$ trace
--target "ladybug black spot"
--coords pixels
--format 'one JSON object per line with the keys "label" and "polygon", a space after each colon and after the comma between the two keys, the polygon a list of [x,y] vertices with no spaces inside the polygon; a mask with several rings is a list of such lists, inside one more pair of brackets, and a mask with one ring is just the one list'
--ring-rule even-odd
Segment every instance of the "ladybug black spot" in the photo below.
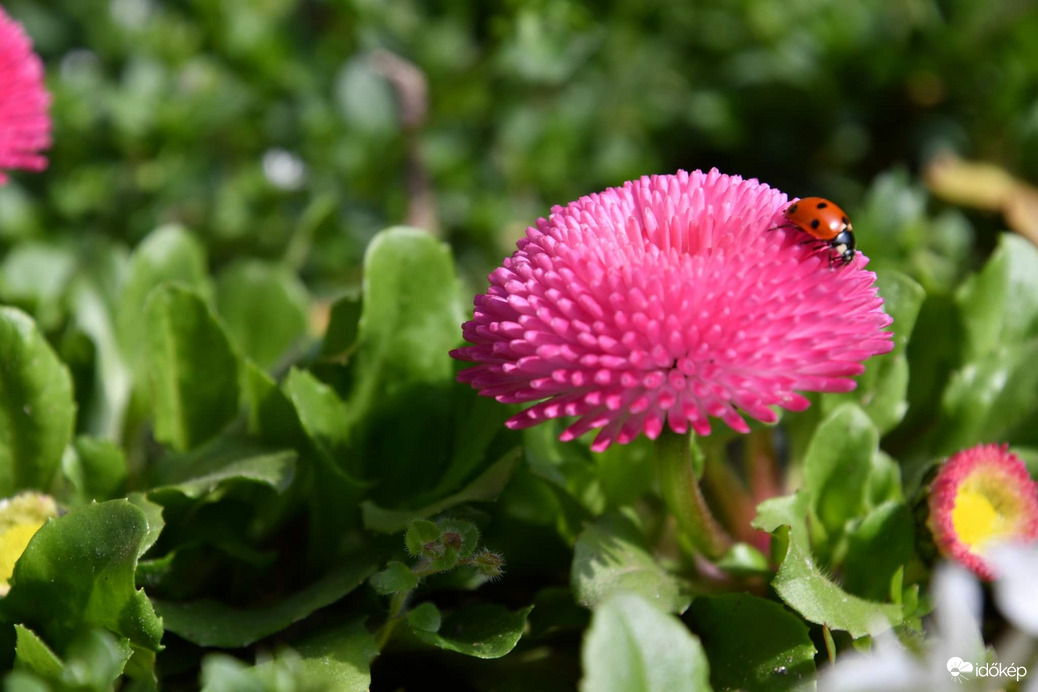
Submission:
{"label": "ladybug black spot", "polygon": [[849,220],[848,217],[844,216],[842,218],[841,216],[842,223],[845,225],[849,224]]}
{"label": "ladybug black spot", "polygon": [[798,206],[799,205],[793,204],[789,209],[789,213],[794,214],[792,213],[796,213]]}
{"label": "ladybug black spot", "polygon": [[811,223],[811,228],[815,229],[819,228],[821,222],[817,219],[813,219]]}
{"label": "ladybug black spot", "polygon": [[823,209],[827,207],[829,203],[825,202],[821,202],[817,204],[817,208],[819,209]]}

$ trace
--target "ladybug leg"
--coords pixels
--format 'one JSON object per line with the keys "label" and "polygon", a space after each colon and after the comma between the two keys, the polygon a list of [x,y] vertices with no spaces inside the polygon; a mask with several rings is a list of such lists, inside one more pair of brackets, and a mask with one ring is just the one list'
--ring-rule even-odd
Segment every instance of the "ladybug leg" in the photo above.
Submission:
{"label": "ladybug leg", "polygon": [[813,250],[818,250],[824,247],[828,247],[829,243],[826,241],[814,238],[812,238],[799,242],[798,245],[811,245]]}
{"label": "ladybug leg", "polygon": [[781,225],[766,229],[768,233],[769,232],[782,229],[792,228],[796,228],[795,224],[787,223]]}

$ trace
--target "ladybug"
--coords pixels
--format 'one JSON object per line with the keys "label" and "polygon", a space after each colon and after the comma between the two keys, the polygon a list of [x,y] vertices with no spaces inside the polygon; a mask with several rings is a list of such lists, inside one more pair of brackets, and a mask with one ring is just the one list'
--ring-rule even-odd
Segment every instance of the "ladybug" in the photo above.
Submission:
{"label": "ladybug", "polygon": [[[790,225],[797,227],[813,238],[804,243],[815,243],[819,247],[827,246],[835,255],[835,260],[838,265],[848,264],[853,259],[855,252],[855,244],[852,225],[846,213],[836,204],[826,199],[818,197],[807,197],[793,203],[785,210],[784,215]],[[830,266],[834,260],[834,255],[830,254]]]}

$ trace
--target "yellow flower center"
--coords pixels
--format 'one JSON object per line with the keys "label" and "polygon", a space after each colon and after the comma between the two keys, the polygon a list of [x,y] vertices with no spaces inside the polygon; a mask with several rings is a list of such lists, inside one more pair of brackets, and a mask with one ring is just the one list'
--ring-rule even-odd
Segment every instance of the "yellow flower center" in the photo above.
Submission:
{"label": "yellow flower center", "polygon": [[0,595],[5,594],[9,589],[8,583],[13,574],[15,565],[27,546],[30,540],[44,522],[36,522],[17,524],[0,534]]}
{"label": "yellow flower center", "polygon": [[1009,537],[1015,532],[1016,525],[1013,507],[1006,507],[1008,498],[1000,497],[1000,492],[985,492],[992,490],[967,481],[957,494],[951,520],[959,539],[974,551],[991,540]]}

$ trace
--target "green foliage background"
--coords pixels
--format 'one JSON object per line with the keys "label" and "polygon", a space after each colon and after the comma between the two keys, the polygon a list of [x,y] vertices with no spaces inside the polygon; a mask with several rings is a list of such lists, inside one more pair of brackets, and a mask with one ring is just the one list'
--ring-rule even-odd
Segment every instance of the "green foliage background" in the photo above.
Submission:
{"label": "green foliage background", "polygon": [[[55,140],[45,174],[17,174],[0,192],[0,455],[2,492],[49,491],[70,511],[34,537],[0,606],[0,651],[11,690],[193,689],[226,690],[425,689],[436,679],[457,690],[583,690],[791,689],[825,662],[827,641],[841,652],[863,645],[881,615],[908,642],[920,631],[933,552],[916,509],[925,474],[940,457],[978,442],[1007,441],[1031,463],[1038,459],[1038,252],[1025,239],[1001,232],[1002,219],[931,199],[919,173],[931,155],[946,149],[998,164],[1025,180],[1038,180],[1038,13],[1031,3],[1002,0],[783,0],[440,2],[357,0],[11,0],[3,8],[24,24],[48,67]],[[721,586],[698,574],[665,522],[646,440],[593,455],[582,441],[563,445],[551,425],[515,434],[502,426],[510,411],[454,382],[461,324],[486,275],[549,207],[640,175],[708,167],[765,181],[795,196],[826,195],[847,208],[895,322],[896,350],[872,361],[852,394],[814,396],[812,409],[740,441],[722,433],[700,443],[708,462],[734,469],[759,449],[774,450],[801,492],[762,504],[753,526],[776,535],[770,560],[753,548],[726,558]],[[507,560],[504,578],[488,584],[474,567],[475,542],[454,548],[436,532],[470,534]],[[454,570],[425,572],[416,592],[406,572],[433,560],[422,544],[463,562]],[[402,534],[414,516],[440,521],[408,556]],[[412,75],[392,55],[416,66],[427,87],[400,91],[391,78]],[[748,622],[767,634],[759,646],[743,647]],[[752,544],[753,504],[736,530]],[[399,593],[399,625],[383,625]]]}

